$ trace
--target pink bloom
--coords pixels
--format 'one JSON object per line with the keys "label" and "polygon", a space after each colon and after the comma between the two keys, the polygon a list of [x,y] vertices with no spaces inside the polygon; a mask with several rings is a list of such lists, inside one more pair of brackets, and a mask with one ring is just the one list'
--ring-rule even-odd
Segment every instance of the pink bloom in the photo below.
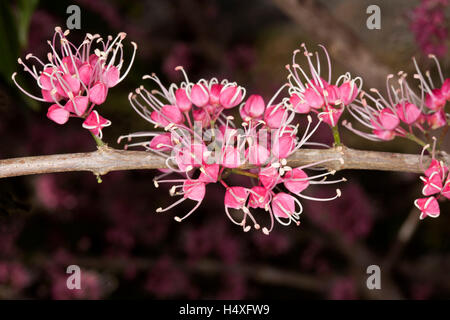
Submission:
{"label": "pink bloom", "polygon": [[217,106],[221,105],[220,104],[220,94],[223,88],[223,85],[221,84],[212,84],[210,90],[210,97],[209,101],[210,105]]}
{"label": "pink bloom", "polygon": [[283,182],[286,188],[291,192],[295,194],[298,194],[304,190],[309,186],[309,180],[307,174],[302,170],[298,168],[294,168],[292,171],[288,171],[285,176]]}
{"label": "pink bloom", "polygon": [[67,122],[69,118],[70,114],[70,112],[56,104],[54,104],[49,107],[47,114],[47,117],[52,120],[58,124],[63,124]]}
{"label": "pink bloom", "polygon": [[266,108],[264,115],[264,121],[266,122],[267,126],[273,129],[276,129],[282,126],[283,122],[287,122],[288,113],[284,106],[282,105],[272,105]]}
{"label": "pink bloom", "polygon": [[[223,186],[225,190],[224,201],[225,213],[231,222],[241,227],[246,232],[253,228],[267,235],[273,230],[275,220],[286,226],[293,221],[298,222],[298,216],[302,209],[302,205],[296,197],[318,201],[326,201],[335,199],[341,195],[339,190],[334,197],[322,199],[300,194],[311,183],[320,184],[336,183],[344,180],[326,181],[322,178],[335,172],[327,172],[309,177],[302,171],[310,165],[293,170],[288,166],[286,158],[307,143],[321,123],[311,126],[312,118],[308,116],[308,122],[302,136],[298,137],[299,126],[293,123],[295,114],[285,98],[275,101],[286,85],[282,86],[270,100],[267,107],[260,95],[252,95],[241,105],[246,89],[224,80],[220,83],[214,78],[209,81],[203,79],[195,83],[191,83],[182,67],[176,67],[183,72],[186,80],[179,85],[171,84],[167,89],[155,75],[143,77],[151,79],[160,87],[156,90],[148,91],[142,86],[129,95],[130,104],[143,118],[156,126],[164,126],[166,133],[156,132],[138,132],[122,136],[117,140],[140,138],[145,140],[127,145],[144,147],[147,151],[154,152],[166,160],[167,169],[163,170],[154,180],[155,187],[162,183],[173,184],[170,190],[172,196],[178,195],[183,196],[167,208],[158,208],[156,212],[165,212],[187,200],[196,201],[194,208],[181,218],[175,217],[176,222],[184,220],[196,210],[205,197],[206,184],[213,183]],[[227,177],[232,174],[239,174],[250,180],[251,189],[241,185],[229,186],[226,181]],[[239,110],[243,120],[241,128],[236,126],[233,116],[224,114],[226,110],[240,104]],[[291,195],[285,193],[277,195],[273,189],[284,181],[288,190],[297,192]],[[260,214],[256,210],[260,211],[270,219],[270,225],[261,227],[258,222]],[[322,78],[315,82],[315,89],[328,85]],[[327,159],[311,165],[311,167],[324,162],[340,159]],[[339,91],[337,87],[332,90],[337,97]],[[177,174],[179,178],[165,178]],[[245,165],[252,165],[251,169],[246,169]]]}
{"label": "pink bloom", "polygon": [[427,95],[425,99],[425,103],[429,109],[436,111],[440,110],[441,108],[445,106],[446,102],[446,99],[442,92],[440,88],[435,88],[430,91]]}
{"label": "pink bloom", "polygon": [[173,105],[164,105],[161,109],[160,111],[153,111],[151,115],[152,120],[164,127],[171,123],[177,124],[181,124],[184,122],[184,118],[179,108]]}
{"label": "pink bloom", "polygon": [[354,101],[360,91],[353,80],[350,81],[347,81],[342,84],[339,88],[340,98],[341,102],[345,105],[348,105]]}
{"label": "pink bloom", "polygon": [[443,186],[442,183],[442,178],[438,172],[434,172],[428,177],[421,177],[422,182],[423,180],[424,186],[422,192],[425,196],[429,196],[440,192]]}
{"label": "pink bloom", "polygon": [[290,98],[289,101],[293,107],[295,112],[303,114],[306,114],[310,112],[311,108],[308,102],[304,100],[303,95],[302,95],[299,93],[293,93]]}
{"label": "pink bloom", "polygon": [[292,135],[285,135],[276,138],[273,144],[272,149],[272,153],[276,158],[280,159],[284,159],[288,157],[295,149],[295,139]]}
{"label": "pink bloom", "polygon": [[270,152],[265,147],[261,145],[256,143],[251,146],[247,149],[247,154],[246,158],[248,158],[250,164],[260,166],[267,163],[268,160],[270,156]]}
{"label": "pink bloom", "polygon": [[259,179],[265,188],[270,189],[271,189],[277,184],[281,181],[279,173],[277,169],[271,166],[261,169],[259,173]]}
{"label": "pink bloom", "polygon": [[[346,106],[353,102],[361,89],[362,83],[361,78],[352,79],[349,73],[339,77],[335,84],[331,84],[331,64],[329,55],[325,48],[321,46],[325,54],[328,64],[328,79],[324,80],[320,75],[320,64],[317,51],[317,62],[310,59],[315,55],[309,52],[304,44],[302,45],[309,69],[303,69],[296,63],[295,59],[300,50],[294,50],[292,65],[285,66],[289,72],[288,80],[290,87],[289,91],[290,95],[289,101],[296,113],[304,113],[315,112],[322,121],[333,127],[337,125],[340,117]],[[358,87],[355,82],[359,80],[360,83]]]}
{"label": "pink bloom", "polygon": [[275,195],[272,201],[272,210],[275,217],[280,218],[286,218],[294,221],[298,225],[300,224],[299,220],[299,216],[302,212],[302,208],[300,204],[300,211],[297,212],[295,208],[297,203],[299,204],[298,200],[292,196],[286,193],[281,192]]}
{"label": "pink bloom", "polygon": [[386,108],[381,111],[378,117],[378,119],[380,123],[382,128],[386,130],[393,130],[399,125],[400,121],[396,114],[390,109]]}
{"label": "pink bloom", "polygon": [[324,109],[325,111],[318,114],[319,119],[328,124],[328,125],[333,127],[337,125],[340,117],[342,114],[344,110],[343,108],[339,109],[334,108],[330,107],[328,107]]}
{"label": "pink bloom", "polygon": [[213,183],[217,182],[219,175],[220,166],[217,164],[204,164],[200,169],[201,173],[198,179],[198,180],[203,182],[206,183]]}
{"label": "pink bloom", "polygon": [[103,128],[111,125],[111,121],[108,120],[99,115],[97,111],[95,110],[89,114],[83,123],[82,126],[90,131],[96,136],[98,136],[101,140],[102,136],[102,130]]}
{"label": "pink bloom", "polygon": [[309,88],[305,90],[304,94],[304,98],[306,102],[310,107],[315,109],[319,109],[323,107],[325,103],[324,99],[321,95],[317,90],[318,89]]}
{"label": "pink bloom", "polygon": [[71,113],[73,113],[79,116],[83,115],[87,109],[89,101],[87,96],[77,96],[72,99],[67,101],[65,105],[64,109]]}
{"label": "pink bloom", "polygon": [[432,174],[437,173],[438,173],[438,175],[442,177],[442,179],[443,181],[445,176],[448,172],[448,168],[443,165],[443,163],[433,158],[427,170],[424,172],[427,177],[430,177]]}
{"label": "pink bloom", "polygon": [[[450,190],[449,186],[450,182],[450,177],[448,174],[449,169],[443,163],[436,160],[435,157],[436,140],[435,137],[432,152],[432,160],[426,171],[424,169],[425,177],[421,176],[420,178],[424,184],[422,191],[423,195],[431,197],[417,199],[414,203],[417,208],[421,211],[420,218],[421,220],[428,216],[433,217],[438,217],[440,213],[439,205],[437,200],[442,196],[449,198],[450,194],[449,195]],[[420,164],[423,168],[423,156],[426,149],[428,149],[429,145],[425,145],[422,151]]]}
{"label": "pink bloom", "polygon": [[[86,119],[91,115],[94,107],[105,102],[108,92],[108,88],[115,86],[125,78],[129,71],[134,60],[137,47],[132,41],[134,50],[130,63],[126,71],[121,74],[123,65],[123,49],[122,42],[127,34],[119,33],[116,38],[108,37],[107,41],[102,40],[99,35],[86,34],[85,38],[79,46],[68,41],[69,30],[63,31],[60,27],[56,27],[53,39],[49,43],[50,51],[47,55],[48,62],[44,64],[41,59],[31,54],[26,55],[25,59],[35,62],[31,67],[25,64],[21,58],[17,60],[34,79],[41,91],[42,97],[32,95],[19,86],[16,80],[16,72],[11,77],[20,90],[35,100],[53,103],[47,114],[48,118],[59,124],[67,122],[69,117],[76,117]],[[92,129],[96,132],[101,132],[96,129]]]}
{"label": "pink bloom", "polygon": [[171,134],[169,133],[165,133],[156,136],[152,139],[149,145],[150,148],[154,150],[162,151],[166,151],[170,150],[173,145],[171,138]]}
{"label": "pink bloom", "polygon": [[104,103],[106,99],[108,91],[108,90],[107,86],[102,82],[98,82],[93,84],[89,92],[89,98],[92,103],[95,104],[99,105]]}
{"label": "pink bloom", "polygon": [[253,208],[265,208],[266,206],[270,201],[269,196],[270,192],[266,188],[259,186],[253,186],[250,191],[249,202],[249,206]]}
{"label": "pink bloom", "polygon": [[231,168],[236,168],[242,165],[242,160],[240,150],[234,147],[230,146],[229,146],[225,148],[224,149],[222,153],[222,163],[224,167]]}
{"label": "pink bloom", "polygon": [[234,107],[241,103],[243,99],[245,92],[241,87],[235,85],[232,85],[222,88],[220,95],[220,103],[225,109],[229,109]]}
{"label": "pink bloom", "polygon": [[411,103],[407,102],[405,103],[400,103],[396,105],[396,110],[397,114],[401,121],[405,122],[407,124],[411,124],[415,122],[420,116],[421,112],[417,106]]}
{"label": "pink bloom", "polygon": [[264,113],[265,108],[265,104],[263,98],[259,95],[251,95],[247,100],[244,106],[245,113],[251,118],[256,119],[261,117]]}
{"label": "pink bloom", "polygon": [[447,125],[447,116],[444,110],[443,109],[438,111],[437,111],[427,116],[427,122],[431,128],[432,130],[437,129]]}
{"label": "pink bloom", "polygon": [[190,180],[185,180],[183,187],[184,197],[187,198],[192,199],[190,200],[200,201],[204,198],[205,194],[205,183],[200,181]]}
{"label": "pink bloom", "polygon": [[175,160],[180,170],[184,171],[184,172],[192,170],[195,167],[200,167],[207,162],[208,154],[207,149],[205,145],[201,143],[194,143],[183,147],[175,146]]}
{"label": "pink bloom", "polygon": [[201,84],[194,84],[192,88],[190,94],[190,98],[193,104],[194,104],[198,107],[202,107],[206,105],[209,101],[209,94],[206,88]]}
{"label": "pink bloom", "polygon": [[[192,210],[188,212],[185,216],[181,217],[176,216],[174,217],[175,221],[180,222],[185,219],[189,216],[199,207],[205,196],[206,189],[205,188],[206,183],[198,180],[183,179],[181,185],[173,186],[170,191],[170,195],[183,195],[183,197],[171,205],[166,208],[158,208],[155,212],[163,212],[167,211],[188,199],[196,201],[197,203]],[[179,182],[179,180],[167,180],[159,182]],[[181,193],[176,191],[181,188]],[[154,186],[159,186],[156,182]]]}
{"label": "pink bloom", "polygon": [[237,186],[235,187],[230,187],[226,190],[225,194],[224,203],[226,207],[237,209],[240,209],[244,206],[248,196],[248,189],[247,189],[243,187]]}
{"label": "pink bloom", "polygon": [[417,199],[414,203],[417,208],[421,211],[420,218],[420,219],[424,219],[428,216],[434,218],[439,217],[440,213],[439,205],[435,197],[429,197],[427,198],[421,198]]}
{"label": "pink bloom", "polygon": [[188,97],[186,93],[186,90],[182,88],[180,88],[175,91],[176,104],[182,113],[183,112],[187,112],[192,108],[192,104]]}

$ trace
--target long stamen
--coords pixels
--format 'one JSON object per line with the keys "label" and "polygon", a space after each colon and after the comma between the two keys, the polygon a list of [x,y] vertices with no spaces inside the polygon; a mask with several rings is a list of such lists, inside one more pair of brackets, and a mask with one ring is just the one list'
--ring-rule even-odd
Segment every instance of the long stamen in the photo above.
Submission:
{"label": "long stamen", "polygon": [[334,200],[340,197],[341,196],[341,192],[340,189],[336,189],[336,195],[334,197],[326,198],[319,198],[303,195],[305,194],[298,194],[298,196],[299,196],[306,199],[316,201],[329,201]]}

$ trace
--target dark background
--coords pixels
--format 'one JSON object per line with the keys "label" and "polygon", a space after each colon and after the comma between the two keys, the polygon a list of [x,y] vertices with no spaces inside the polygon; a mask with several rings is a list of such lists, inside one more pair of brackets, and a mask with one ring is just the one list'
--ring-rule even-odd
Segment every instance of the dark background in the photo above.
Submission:
{"label": "dark background", "polygon": [[[65,173],[0,179],[0,298],[64,299],[135,298],[241,299],[246,298],[304,298],[335,299],[406,298],[419,299],[450,298],[450,230],[449,203],[441,203],[441,217],[421,221],[411,239],[403,246],[397,239],[400,227],[409,215],[417,218],[419,213],[413,206],[414,199],[421,196],[421,184],[417,174],[353,171],[339,173],[349,181],[341,186],[343,197],[330,203],[305,202],[301,228],[277,226],[269,237],[257,232],[244,233],[226,219],[223,207],[223,190],[216,186],[208,186],[206,199],[199,210],[181,224],[174,222],[173,216],[182,214],[191,206],[187,204],[163,214],[156,214],[155,209],[173,202],[165,188],[154,189],[152,181],[155,170],[107,173],[100,185],[90,173]],[[444,73],[450,75],[448,24],[449,8],[445,1],[361,1],[357,0],[309,1],[296,0],[226,1],[184,1],[79,0],[73,2],[81,7],[81,31],[73,30],[68,38],[75,42],[87,32],[107,35],[125,31],[128,35],[124,42],[126,58],[131,54],[130,40],[138,44],[137,58],[128,78],[110,91],[107,101],[97,110],[114,124],[104,130],[104,139],[111,147],[122,148],[116,142],[117,137],[126,133],[154,129],[133,111],[127,100],[128,92],[146,82],[140,79],[145,74],[156,73],[166,82],[182,80],[174,66],[183,65],[192,80],[211,77],[226,78],[245,86],[248,94],[259,93],[267,100],[286,79],[285,65],[290,62],[292,53],[303,41],[314,51],[320,43],[328,48],[333,60],[333,78],[347,70],[357,76],[363,70],[366,86],[383,85],[385,73],[380,77],[379,70],[412,72],[412,55],[425,66],[434,68],[425,55],[433,51],[439,54]],[[65,28],[67,6],[73,3],[64,1],[1,1],[0,158],[96,150],[88,131],[81,128],[81,119],[73,119],[62,127],[45,118],[47,104],[32,102],[10,83],[11,72],[20,71],[18,79],[29,88],[36,89],[15,60],[31,52],[44,58],[56,25]],[[373,143],[355,136],[341,128],[345,145],[361,149],[419,153],[421,148],[400,139],[387,143]],[[82,290],[72,292],[66,288],[66,267],[73,263],[82,268]],[[382,273],[382,289],[375,292],[366,289],[366,268],[373,264],[380,265]],[[371,3],[381,6],[381,30],[368,30],[366,9]],[[441,2],[444,14],[414,14],[415,7]],[[313,140],[331,143],[331,133],[325,127]],[[362,65],[357,48],[361,48],[375,63]],[[325,196],[334,190],[321,187],[313,194]],[[299,10],[309,19],[296,19],[295,10]]]}

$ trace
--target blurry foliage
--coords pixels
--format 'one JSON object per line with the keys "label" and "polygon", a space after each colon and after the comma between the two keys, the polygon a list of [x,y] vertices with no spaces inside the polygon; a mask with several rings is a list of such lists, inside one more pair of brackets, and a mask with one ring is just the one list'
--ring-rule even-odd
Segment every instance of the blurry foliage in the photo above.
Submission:
{"label": "blurry foliage", "polygon": [[[11,79],[11,75],[17,70],[17,60],[23,50],[27,45],[28,33],[29,27],[33,13],[38,3],[38,0],[19,0],[15,1],[5,0],[0,0],[0,74],[4,81],[10,85],[14,85]],[[24,99],[24,102],[30,107],[34,109],[38,108],[37,104],[35,101],[28,99]]]}

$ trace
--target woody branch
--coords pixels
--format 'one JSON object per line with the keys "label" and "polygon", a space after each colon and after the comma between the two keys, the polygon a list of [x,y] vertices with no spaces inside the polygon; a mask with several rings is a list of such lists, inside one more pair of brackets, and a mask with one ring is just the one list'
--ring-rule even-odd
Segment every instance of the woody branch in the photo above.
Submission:
{"label": "woody branch", "polygon": [[[157,169],[166,167],[165,159],[152,153],[141,151],[118,150],[103,145],[93,152],[50,155],[16,158],[0,160],[0,178],[38,174],[62,172],[89,171],[97,175],[103,175],[111,171],[145,169]],[[358,150],[342,146],[328,149],[300,149],[288,158],[288,166],[296,167],[329,159],[338,159],[321,165],[330,170],[358,169],[363,170],[374,170],[408,172],[421,173],[422,169],[420,163],[420,156],[409,154],[393,153]],[[446,164],[450,164],[450,155],[444,152],[439,156]],[[426,155],[423,159],[423,165],[428,166],[431,160]]]}

